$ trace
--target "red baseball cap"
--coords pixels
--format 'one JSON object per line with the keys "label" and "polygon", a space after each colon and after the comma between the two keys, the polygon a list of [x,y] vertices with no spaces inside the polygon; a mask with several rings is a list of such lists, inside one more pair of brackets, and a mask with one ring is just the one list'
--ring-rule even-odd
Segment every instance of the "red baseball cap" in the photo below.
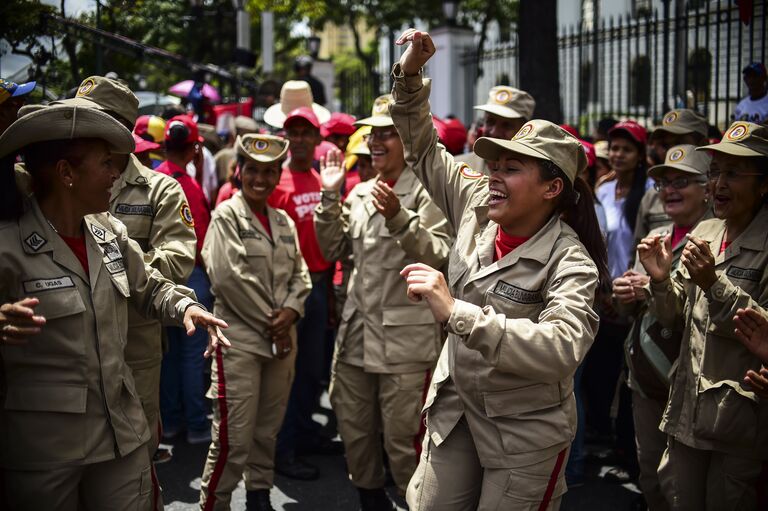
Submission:
{"label": "red baseball cap", "polygon": [[585,152],[587,157],[588,167],[591,167],[595,165],[597,158],[595,148],[593,144],[584,140],[580,140]]}
{"label": "red baseball cap", "polygon": [[581,138],[576,128],[571,125],[567,124],[560,124],[559,126],[564,130],[573,136],[578,139],[582,139]]}
{"label": "red baseball cap", "polygon": [[165,128],[165,141],[180,144],[190,144],[196,142],[203,142],[204,140],[199,134],[197,123],[189,115],[177,115],[168,121]]}
{"label": "red baseball cap", "polygon": [[132,153],[137,154],[148,151],[156,150],[160,148],[160,144],[147,140],[139,136],[135,133],[133,133],[133,137],[135,142],[135,149]]}
{"label": "red baseball cap", "polygon": [[287,128],[289,124],[293,122],[298,119],[303,119],[307,121],[316,128],[320,129],[320,123],[317,117],[312,108],[308,107],[300,107],[291,111],[287,116],[283,124],[283,127]]}
{"label": "red baseball cap", "polygon": [[354,125],[356,118],[346,113],[334,112],[328,121],[321,126],[321,136],[325,138],[332,134],[343,135],[350,136],[357,130]]}
{"label": "red baseball cap", "polygon": [[627,121],[622,121],[614,125],[608,132],[609,139],[613,135],[617,134],[617,132],[623,132],[638,143],[645,145],[647,141],[647,133],[646,129],[633,120],[625,120]]}
{"label": "red baseball cap", "polygon": [[435,126],[439,139],[450,153],[455,154],[459,154],[463,152],[467,137],[467,131],[463,124],[457,119],[443,119],[433,116],[433,125]]}

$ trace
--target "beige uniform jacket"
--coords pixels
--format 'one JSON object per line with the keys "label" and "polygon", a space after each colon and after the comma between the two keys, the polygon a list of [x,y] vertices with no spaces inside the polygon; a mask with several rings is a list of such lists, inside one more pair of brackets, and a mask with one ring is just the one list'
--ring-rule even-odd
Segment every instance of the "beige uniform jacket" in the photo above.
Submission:
{"label": "beige uniform jacket", "polygon": [[324,192],[321,203],[316,207],[314,219],[319,245],[326,260],[339,260],[353,254],[354,265],[347,290],[347,296],[336,340],[336,355],[339,360],[376,373],[401,373],[418,371],[433,367],[440,351],[441,331],[426,303],[414,303],[407,298],[407,284],[399,272],[408,264],[419,261],[440,270],[447,263],[451,241],[451,231],[443,214],[435,205],[412,171],[406,168],[392,189],[400,200],[401,210],[391,219],[387,220],[374,208],[372,191],[376,180],[360,183],[352,190],[342,207],[337,195]]}
{"label": "beige uniform jacket", "polygon": [[215,298],[215,314],[229,324],[226,335],[237,349],[269,358],[273,358],[271,341],[265,332],[270,323],[267,315],[274,309],[288,307],[296,311],[302,317],[304,313],[304,302],[311,289],[311,283],[306,265],[300,252],[294,223],[283,211],[266,207],[272,233],[271,238],[250,208],[240,190],[230,199],[223,202],[214,210],[202,252]]}
{"label": "beige uniform jacket", "polygon": [[180,326],[186,307],[196,303],[155,270],[145,265],[143,251],[127,234],[125,226],[107,213],[85,217],[84,226],[89,267],[88,276],[71,250],[48,224],[34,199],[30,199],[30,209],[17,221],[0,223],[0,303],[14,302],[24,297],[36,297],[41,301],[34,311],[48,320],[41,332],[22,346],[0,346],[4,384],[0,417],[0,467],[17,470],[45,470],[63,466],[95,463],[126,455],[146,442],[150,436],[142,408],[135,390],[133,376],[124,359],[128,318],[129,298],[144,316],[157,318],[170,325]]}
{"label": "beige uniform jacket", "polygon": [[[145,254],[145,262],[159,271],[166,278],[178,284],[185,284],[194,267],[196,248],[196,237],[193,226],[186,222],[183,209],[188,207],[183,190],[175,179],[144,167],[132,153],[126,168],[113,185],[109,211],[125,224],[129,236],[140,245]],[[161,326],[159,322],[142,317],[136,307],[131,303],[128,314],[129,326],[125,357],[133,369],[147,368],[159,364],[162,359]]]}
{"label": "beige uniform jacket", "polygon": [[660,227],[668,225],[671,221],[670,217],[666,213],[659,195],[655,188],[651,187],[645,193],[639,206],[636,224],[634,233],[635,241],[639,241],[648,235],[651,231]]}
{"label": "beige uniform jacket", "polygon": [[442,443],[465,414],[483,468],[509,468],[529,465],[552,457],[570,444],[576,430],[576,415],[572,376],[590,347],[598,327],[598,316],[592,308],[598,281],[597,269],[572,229],[555,216],[528,241],[496,262],[492,261],[498,225],[488,219],[488,178],[465,168],[437,144],[437,136],[430,119],[428,98],[431,84],[416,77],[403,78],[396,65],[392,116],[404,144],[407,161],[457,232],[449,264],[449,284],[456,302],[446,327],[449,335],[438,362],[426,401],[428,433],[436,446]]}
{"label": "beige uniform jacket", "polygon": [[714,218],[700,223],[691,233],[708,242],[715,259],[717,280],[706,293],[694,283],[685,267],[677,267],[670,278],[660,283],[651,283],[653,312],[666,327],[684,329],[679,360],[672,382],[671,392],[660,428],[687,446],[707,450],[714,450],[749,458],[768,459],[768,402],[762,401],[741,382],[748,369],[758,370],[762,364],[735,338],[733,318],[738,308],[754,308],[765,313],[768,300],[768,208],[764,206],[746,230],[721,254],[720,250],[725,231],[725,222]]}
{"label": "beige uniform jacket", "polygon": [[454,157],[456,162],[461,162],[465,163],[472,169],[483,174],[488,175],[490,173],[485,160],[472,151]]}

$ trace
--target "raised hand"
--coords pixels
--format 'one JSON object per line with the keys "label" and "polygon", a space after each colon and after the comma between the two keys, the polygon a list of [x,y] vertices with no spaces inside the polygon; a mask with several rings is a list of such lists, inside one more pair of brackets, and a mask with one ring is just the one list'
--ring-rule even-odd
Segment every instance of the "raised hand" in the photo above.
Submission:
{"label": "raised hand", "polygon": [[689,240],[684,248],[680,258],[680,261],[688,270],[692,280],[702,289],[706,291],[714,284],[717,279],[715,271],[715,262],[708,243],[694,236],[689,236]]}
{"label": "raised hand", "polygon": [[391,219],[400,211],[401,205],[397,196],[387,184],[381,181],[377,181],[374,185],[372,192],[374,199],[373,204],[377,211],[386,219]]}
{"label": "raised hand", "polygon": [[0,306],[0,344],[13,345],[17,345],[26,343],[29,337],[38,334],[46,323],[46,319],[42,316],[34,314],[34,309],[39,303],[39,299],[35,298],[25,298],[21,300],[13,303],[5,303]]}
{"label": "raised hand", "polygon": [[652,280],[659,283],[669,277],[671,269],[673,257],[671,245],[671,236],[662,236],[658,234],[642,239],[637,248],[640,261],[646,271]]}
{"label": "raised hand", "polygon": [[411,44],[402,55],[399,62],[402,72],[407,76],[417,75],[426,63],[436,52],[436,48],[430,36],[427,32],[422,32],[412,28],[408,28],[396,41],[396,45],[403,45],[407,42],[411,41]]}
{"label": "raised hand", "polygon": [[340,192],[345,179],[345,165],[343,165],[343,156],[340,150],[336,149],[331,149],[327,154],[320,159],[320,172],[322,189],[331,192]]}
{"label": "raised hand", "polygon": [[210,357],[216,350],[219,344],[230,348],[231,344],[221,332],[220,328],[228,328],[227,323],[198,306],[194,306],[187,307],[184,315],[183,324],[188,336],[194,335],[197,326],[206,328],[209,334],[209,339],[208,344],[204,353],[205,358]]}

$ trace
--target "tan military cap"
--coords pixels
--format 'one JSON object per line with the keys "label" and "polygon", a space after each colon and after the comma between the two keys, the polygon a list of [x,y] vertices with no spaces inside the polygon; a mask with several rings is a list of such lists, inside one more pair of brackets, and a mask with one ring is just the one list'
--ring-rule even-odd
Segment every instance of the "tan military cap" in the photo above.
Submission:
{"label": "tan military cap", "polygon": [[505,118],[518,118],[531,119],[535,108],[535,101],[532,96],[528,93],[519,89],[508,86],[496,86],[490,89],[488,103],[474,106],[474,109],[489,112]]}
{"label": "tan military cap", "polygon": [[662,125],[655,129],[652,136],[661,132],[666,132],[678,135],[697,133],[704,136],[708,135],[708,122],[691,109],[677,109],[666,113],[662,120]]}
{"label": "tan military cap", "polygon": [[255,133],[259,130],[257,122],[252,118],[247,116],[239,115],[234,118],[233,122],[234,124],[235,130],[241,134],[251,133]]}
{"label": "tan military cap", "polygon": [[607,140],[600,140],[594,143],[596,158],[609,159],[609,144]]}
{"label": "tan military cap", "polygon": [[100,76],[92,76],[85,79],[80,85],[74,98],[52,102],[51,106],[59,104],[90,107],[116,114],[133,125],[138,117],[138,99],[129,88],[118,81]]}
{"label": "tan military cap", "polygon": [[655,165],[648,170],[648,175],[654,178],[661,177],[667,170],[676,169],[684,172],[701,176],[705,176],[709,170],[710,164],[712,159],[711,155],[706,152],[700,151],[696,151],[696,146],[687,144],[683,144],[674,146],[667,151],[664,164]]}
{"label": "tan military cap", "polygon": [[258,162],[264,163],[268,163],[280,160],[284,158],[288,150],[288,141],[281,137],[263,134],[246,134],[237,137],[235,143],[235,147],[237,154]]}
{"label": "tan military cap", "polygon": [[739,121],[733,123],[728,129],[722,139],[719,143],[697,148],[697,150],[709,150],[737,156],[744,156],[748,157],[759,156],[768,156],[768,127],[749,122]]}
{"label": "tan military cap", "polygon": [[538,159],[551,161],[560,167],[573,184],[577,174],[587,166],[587,158],[582,145],[580,141],[554,123],[543,120],[533,120],[526,123],[510,140],[482,137],[475,142],[473,149],[476,154],[486,160],[496,161],[500,155],[504,150]]}
{"label": "tan military cap", "polygon": [[385,94],[375,99],[372,109],[372,116],[356,121],[354,126],[364,126],[381,127],[394,126],[394,122],[391,117],[389,111],[389,106],[395,102],[391,94]]}
{"label": "tan military cap", "polygon": [[25,115],[17,120],[0,136],[0,157],[14,153],[31,144],[44,141],[89,138],[102,139],[109,144],[111,152],[118,154],[129,154],[135,149],[135,143],[131,132],[110,115],[93,108],[74,105],[53,105]]}

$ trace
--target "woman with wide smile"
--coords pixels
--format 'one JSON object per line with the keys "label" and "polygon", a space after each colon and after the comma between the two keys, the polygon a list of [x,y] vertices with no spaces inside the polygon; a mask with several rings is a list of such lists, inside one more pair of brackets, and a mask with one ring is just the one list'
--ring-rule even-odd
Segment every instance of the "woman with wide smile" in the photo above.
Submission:
{"label": "woman with wide smile", "polygon": [[563,469],[577,423],[572,377],[593,341],[598,321],[592,304],[601,274],[607,276],[605,251],[588,185],[575,176],[588,164],[581,142],[555,124],[541,120],[528,121],[511,140],[481,138],[474,144],[474,153],[491,163],[489,178],[454,159],[439,143],[429,115],[430,82],[422,79],[421,70],[436,50],[429,35],[409,28],[397,43],[412,42],[393,71],[395,104],[389,109],[405,146],[406,160],[457,233],[450,257],[447,282],[442,273],[423,263],[409,264],[401,272],[408,285],[409,298],[427,303],[436,319],[449,333],[432,379],[425,408],[427,429],[420,463],[409,485],[407,499],[411,510],[557,509],[566,488]]}

